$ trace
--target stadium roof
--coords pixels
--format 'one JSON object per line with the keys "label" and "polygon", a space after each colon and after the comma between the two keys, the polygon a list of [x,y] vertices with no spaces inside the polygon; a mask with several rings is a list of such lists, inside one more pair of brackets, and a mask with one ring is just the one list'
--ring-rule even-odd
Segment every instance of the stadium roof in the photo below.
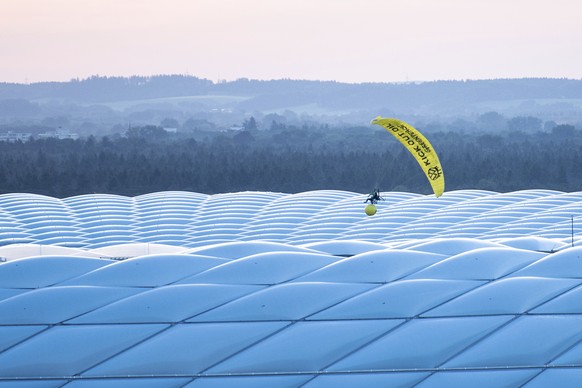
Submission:
{"label": "stadium roof", "polygon": [[582,193],[529,190],[505,194],[470,190],[447,193],[440,198],[404,193],[387,193],[375,217],[364,215],[363,195],[338,191],[318,191],[296,194],[251,192],[211,195],[181,192],[155,193],[133,198],[108,195],[90,195],[59,199],[28,194],[0,194],[2,245],[0,271],[0,386],[80,386],[135,387],[164,386],[211,387],[221,386],[262,387],[415,386],[571,386],[582,380],[582,247],[575,227],[582,219]]}

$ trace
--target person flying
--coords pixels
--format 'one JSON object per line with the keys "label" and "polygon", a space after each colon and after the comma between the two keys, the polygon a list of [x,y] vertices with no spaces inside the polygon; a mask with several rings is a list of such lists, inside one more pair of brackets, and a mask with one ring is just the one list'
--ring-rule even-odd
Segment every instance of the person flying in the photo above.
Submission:
{"label": "person flying", "polygon": [[380,192],[379,189],[376,188],[370,193],[368,197],[365,201],[364,203],[370,202],[370,204],[374,205],[380,200],[385,200],[380,196]]}

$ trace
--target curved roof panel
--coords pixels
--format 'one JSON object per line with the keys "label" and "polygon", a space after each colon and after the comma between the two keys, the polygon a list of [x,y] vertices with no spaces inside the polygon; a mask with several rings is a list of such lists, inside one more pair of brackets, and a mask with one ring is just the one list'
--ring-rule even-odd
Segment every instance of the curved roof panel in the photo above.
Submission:
{"label": "curved roof panel", "polygon": [[95,194],[60,199],[30,194],[0,194],[0,386],[214,387],[469,386],[478,385],[521,386],[575,385],[582,376],[582,267],[579,225],[582,220],[582,194],[533,189],[505,194],[479,190],[449,191],[439,198],[411,193],[385,193],[376,215],[368,218],[363,211],[365,195],[335,189],[292,194],[261,192],[224,193],[212,195],[184,192],[160,192],[135,197]]}
{"label": "curved roof panel", "polygon": [[510,323],[493,333],[447,362],[442,366],[454,368],[489,367],[515,367],[524,365],[541,367],[547,365],[557,357],[577,343],[582,339],[582,333],[579,328],[582,323],[582,316],[523,316],[513,319]]}
{"label": "curved roof panel", "polygon": [[114,302],[119,299],[130,296],[141,291],[137,289],[132,289],[116,287],[102,287],[74,286],[72,287],[49,287],[31,291],[0,301],[0,324],[16,325],[29,324],[57,324],[91,310]]}
{"label": "curved roof panel", "polygon": [[506,247],[489,247],[473,249],[442,260],[424,269],[409,275],[409,278],[463,279],[472,280],[492,280],[505,276],[530,264],[546,256],[545,253],[534,252],[527,250],[522,250]]}
{"label": "curved roof panel", "polygon": [[[94,363],[94,368],[86,368],[82,375],[87,376],[105,376],[110,375],[119,376],[143,374],[144,366],[154,375],[197,374],[228,357],[282,329],[287,324],[280,322],[256,322],[252,323],[227,323],[185,324],[168,328],[163,332],[100,364]],[[115,325],[103,327],[130,327],[136,325]],[[149,355],[144,360],[144,354]]]}
{"label": "curved roof panel", "polygon": [[422,315],[425,316],[463,316],[509,314],[521,314],[557,296],[562,294],[579,285],[580,281],[568,279],[560,279],[525,277],[514,277],[496,281],[470,291],[455,299]]}
{"label": "curved roof panel", "polygon": [[419,280],[411,280],[395,281],[361,294],[329,308],[308,318],[310,319],[335,320],[358,319],[374,319],[413,318],[434,307],[446,302],[483,284],[483,282],[472,281],[423,279]]}
{"label": "curved roof panel", "polygon": [[178,283],[208,283],[249,284],[276,284],[288,281],[332,263],[339,259],[329,255],[300,252],[276,252],[262,253],[252,255],[236,260],[230,261],[179,281]]}
{"label": "curved roof panel", "polygon": [[345,282],[384,283],[396,280],[427,267],[446,258],[444,256],[432,253],[414,251],[410,250],[389,249],[379,250],[374,250],[353,256],[336,262],[299,278],[298,281],[323,282]]}
{"label": "curved roof panel", "polygon": [[[93,326],[89,325],[69,326],[56,326],[48,328],[27,341],[0,353],[0,377],[33,377],[37,376],[50,377],[70,376],[77,375],[115,355],[119,350],[136,344],[167,327],[167,325],[105,325]],[[58,358],[54,353],[58,351]]]}
{"label": "curved roof panel", "polygon": [[547,255],[544,259],[538,261],[512,274],[515,276],[548,276],[562,278],[582,278],[582,247],[575,247],[570,249],[566,249],[560,252],[551,255]]}
{"label": "curved roof panel", "polygon": [[[178,281],[184,278],[211,268],[222,263],[222,260],[198,255],[161,255],[148,255],[115,262],[107,266],[102,267],[71,280],[61,283],[63,285],[79,285],[84,284],[106,286],[114,285],[130,287],[153,287],[173,283]],[[163,265],[165,271],[159,272],[160,265]]]}
{"label": "curved roof panel", "polygon": [[312,314],[316,313],[329,306],[343,301],[369,289],[371,285],[357,284],[315,283],[289,283],[287,284],[275,285],[268,288],[240,298],[196,317],[191,320],[196,322],[209,321],[217,321],[294,320],[303,319]]}
{"label": "curved roof panel", "polygon": [[237,373],[281,373],[299,371],[316,371],[323,370],[359,348],[385,333],[402,322],[398,320],[384,321],[365,320],[354,323],[343,321],[307,322],[298,322],[267,338],[251,348],[236,355],[210,369],[208,373],[228,374]]}
{"label": "curved roof panel", "polygon": [[[433,387],[453,386],[460,387],[473,387],[485,385],[491,387],[520,387],[525,386],[530,387],[530,380],[540,373],[542,369],[536,368],[529,368],[517,370],[484,370],[462,371],[454,371],[436,372],[415,386],[420,388]],[[561,385],[554,380],[550,386],[556,384]]]}
{"label": "curved roof panel", "polygon": [[[151,290],[129,294],[125,291],[127,297],[122,298],[123,293],[119,293],[118,301],[113,301],[101,308],[85,308],[84,314],[70,320],[66,323],[73,324],[107,324],[130,323],[158,323],[162,322],[177,323],[231,301],[261,289],[259,286],[202,284],[193,285],[176,285],[155,288]],[[133,288],[129,290],[137,290]]]}
{"label": "curved roof panel", "polygon": [[44,287],[63,282],[72,278],[111,264],[110,260],[97,259],[91,258],[63,256],[50,256],[35,256],[7,262],[0,266],[0,287],[9,288],[35,288]]}
{"label": "curved roof panel", "polygon": [[346,357],[327,369],[335,371],[349,371],[371,369],[385,370],[390,369],[400,370],[431,369],[436,368],[458,353],[487,336],[492,332],[508,322],[511,318],[502,316],[490,316],[475,318],[462,317],[456,318],[442,318],[415,320],[402,324],[382,337]]}

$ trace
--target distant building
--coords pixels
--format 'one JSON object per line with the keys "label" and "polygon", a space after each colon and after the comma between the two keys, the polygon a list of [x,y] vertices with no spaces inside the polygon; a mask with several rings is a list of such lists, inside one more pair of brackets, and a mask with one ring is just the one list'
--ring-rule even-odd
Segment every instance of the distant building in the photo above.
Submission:
{"label": "distant building", "polygon": [[52,131],[46,132],[38,135],[39,140],[40,139],[52,138],[63,139],[71,139],[75,140],[79,138],[79,136],[77,133],[73,133],[68,130],[58,129],[54,131]]}
{"label": "distant building", "polygon": [[13,142],[20,141],[25,142],[29,140],[29,138],[33,135],[30,133],[21,133],[9,131],[5,133],[0,133],[0,141],[9,142]]}

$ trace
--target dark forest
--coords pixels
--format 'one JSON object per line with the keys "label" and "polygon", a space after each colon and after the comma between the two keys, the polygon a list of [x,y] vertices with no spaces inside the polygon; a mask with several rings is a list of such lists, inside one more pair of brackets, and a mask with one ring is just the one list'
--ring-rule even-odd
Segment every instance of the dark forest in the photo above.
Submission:
{"label": "dark forest", "polygon": [[[267,191],[293,193],[322,189],[334,189],[365,193],[378,186],[382,191],[405,191],[429,194],[430,187],[413,157],[385,131],[366,128],[324,129],[285,129],[274,131],[242,131],[213,134],[198,139],[179,137],[156,127],[145,127],[134,130],[123,138],[91,137],[76,140],[40,139],[14,143],[0,142],[0,189],[1,193],[28,192],[63,198],[88,193],[107,193],[133,196],[163,190],[184,190],[210,194],[243,191]],[[582,191],[582,174],[579,170],[578,156],[582,153],[582,131],[554,131],[547,133],[472,134],[453,132],[430,133],[429,139],[438,153],[445,172],[446,190],[477,189],[505,192],[526,189],[550,189],[564,191]]]}

